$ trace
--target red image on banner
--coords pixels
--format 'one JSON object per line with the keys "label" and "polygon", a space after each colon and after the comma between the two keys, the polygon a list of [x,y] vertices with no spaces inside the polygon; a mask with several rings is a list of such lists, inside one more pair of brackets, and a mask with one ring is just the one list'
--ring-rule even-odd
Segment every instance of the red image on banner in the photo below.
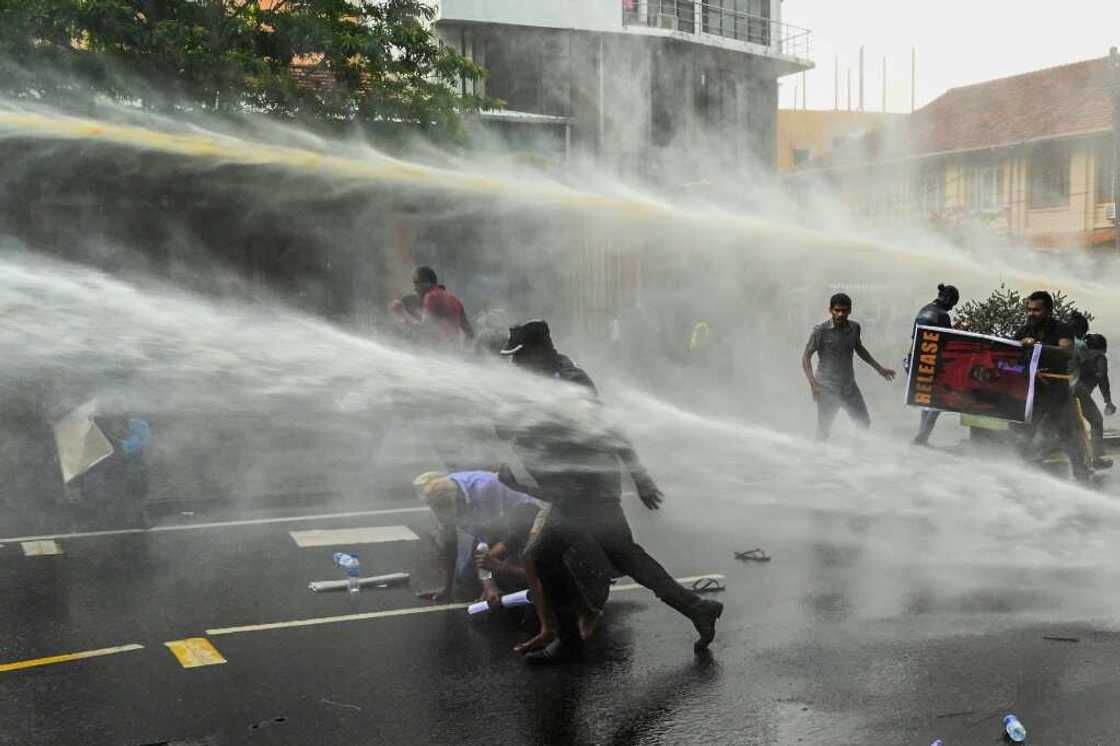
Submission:
{"label": "red image on banner", "polygon": [[1024,348],[1016,341],[942,328],[919,326],[916,331],[907,390],[907,403],[931,409],[992,417],[1017,422],[1029,421],[1032,413],[1036,374],[1040,347]]}

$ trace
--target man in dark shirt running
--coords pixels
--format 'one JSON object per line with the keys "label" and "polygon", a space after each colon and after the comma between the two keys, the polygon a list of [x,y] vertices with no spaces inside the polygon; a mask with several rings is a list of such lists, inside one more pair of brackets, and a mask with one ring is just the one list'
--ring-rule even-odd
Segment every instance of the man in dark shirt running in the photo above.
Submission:
{"label": "man in dark shirt running", "polygon": [[1085,351],[1078,378],[1073,387],[1073,395],[1081,405],[1082,413],[1090,425],[1093,448],[1093,468],[1100,469],[1112,467],[1112,461],[1103,455],[1104,443],[1104,422],[1102,414],[1092,397],[1094,390],[1099,386],[1105,405],[1105,413],[1111,416],[1117,411],[1111,399],[1111,392],[1108,374],[1107,341],[1103,335],[1091,333],[1085,335]]}
{"label": "man in dark shirt running", "polygon": [[[952,326],[950,312],[959,301],[959,291],[952,285],[938,284],[938,296],[930,303],[922,307],[916,317],[912,333],[913,340],[918,326],[924,326],[948,328]],[[913,442],[917,445],[926,445],[931,435],[940,414],[938,410],[923,408],[921,412],[920,429]]]}
{"label": "man in dark shirt running", "polygon": [[[844,409],[852,420],[864,430],[870,427],[870,418],[863,398],[854,376],[853,355],[858,355],[888,382],[896,377],[895,370],[885,368],[876,361],[862,344],[860,324],[849,319],[853,303],[847,294],[837,293],[830,298],[830,320],[816,326],[812,331],[802,357],[802,366],[818,409],[817,440],[827,440],[833,422],[840,408]],[[815,352],[818,357],[818,367],[814,375],[811,359]]]}
{"label": "man in dark shirt running", "polygon": [[1028,447],[1032,445],[1039,428],[1048,425],[1056,431],[1060,443],[1070,462],[1072,474],[1079,481],[1088,481],[1090,473],[1081,424],[1074,405],[1070,386],[1065,378],[1069,370],[1069,360],[1074,350],[1074,332],[1070,326],[1053,317],[1053,299],[1047,291],[1036,291],[1027,297],[1027,322],[1013,335],[1025,348],[1039,344],[1044,346],[1041,363],[1046,373],[1063,378],[1046,378],[1044,374],[1037,378],[1032,424],[1024,429]]}
{"label": "man in dark shirt running", "polygon": [[[604,436],[578,431],[557,422],[526,427],[514,436],[513,445],[528,472],[538,484],[538,489],[517,484],[506,469],[501,475],[513,489],[522,490],[552,505],[529,554],[529,568],[545,553],[562,556],[575,577],[587,577],[588,567],[571,568],[572,562],[596,565],[595,555],[604,555],[613,567],[654,592],[659,599],[691,620],[700,636],[694,647],[698,653],[706,649],[714,638],[716,621],[724,609],[720,602],[703,598],[677,583],[670,574],[635,541],[621,506],[621,461],[632,476],[640,499],[649,510],[658,509],[663,497],[624,435],[616,431]],[[555,349],[546,321],[533,320],[511,328],[507,345],[502,351],[520,368],[564,382],[583,386],[596,393],[595,385],[585,371]],[[531,659],[553,660],[569,656],[576,639],[562,627],[554,630],[542,629],[543,633],[520,648],[529,651]],[[539,576],[546,595],[554,595],[546,575]]]}

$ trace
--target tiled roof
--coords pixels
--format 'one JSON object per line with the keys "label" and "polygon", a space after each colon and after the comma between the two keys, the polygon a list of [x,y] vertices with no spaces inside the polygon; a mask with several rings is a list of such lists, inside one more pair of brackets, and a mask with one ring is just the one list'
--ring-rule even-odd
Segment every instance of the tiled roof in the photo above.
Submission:
{"label": "tiled roof", "polygon": [[1109,58],[1105,57],[952,89],[892,127],[849,143],[806,165],[807,170],[859,163],[1003,147],[1035,141],[1110,130],[1113,126],[1109,63]]}

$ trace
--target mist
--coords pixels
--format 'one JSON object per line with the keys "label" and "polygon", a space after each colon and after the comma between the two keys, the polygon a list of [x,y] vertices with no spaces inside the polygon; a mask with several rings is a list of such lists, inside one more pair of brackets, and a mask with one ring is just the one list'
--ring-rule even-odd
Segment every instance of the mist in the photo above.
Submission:
{"label": "mist", "polygon": [[[415,158],[389,156],[358,140],[333,141],[281,125],[193,119],[189,124],[131,110],[106,108],[95,119],[7,100],[0,105],[5,239],[0,244],[0,339],[7,354],[1,379],[7,400],[30,400],[50,420],[94,395],[148,413],[157,425],[153,500],[219,493],[228,499],[308,486],[353,500],[385,487],[405,492],[413,474],[445,465],[426,433],[433,427],[480,433],[498,423],[563,420],[590,437],[608,432],[601,411],[583,395],[519,373],[495,359],[448,357],[407,345],[391,334],[384,309],[394,286],[404,293],[412,263],[431,263],[472,314],[500,307],[511,320],[545,316],[561,351],[586,364],[602,391],[608,418],[627,432],[669,497],[668,512],[694,522],[755,524],[764,514],[775,541],[804,540],[805,516],[825,515],[831,532],[864,548],[868,572],[900,563],[962,588],[970,579],[934,572],[949,565],[1089,569],[1103,584],[1114,572],[1120,513],[1110,499],[996,454],[915,453],[908,441],[918,413],[903,406],[903,385],[871,380],[868,369],[857,369],[874,418],[871,433],[861,436],[841,422],[832,445],[812,442],[813,407],[798,361],[811,325],[824,319],[830,292],[849,291],[869,349],[886,366],[900,368],[915,310],[934,296],[937,282],[956,283],[965,299],[982,297],[1002,282],[1025,291],[1043,288],[1069,293],[1107,329],[1120,320],[1115,268],[998,247],[963,249],[909,224],[880,235],[856,223],[820,188],[795,196],[774,179],[755,190],[749,211],[704,199],[674,200],[603,172],[577,188],[484,149],[479,156],[418,147]],[[687,336],[696,321],[707,321],[718,335],[718,354],[707,369],[687,357]],[[293,259],[303,270],[256,283],[274,253]],[[415,255],[394,268],[391,236],[412,231]],[[251,244],[257,260],[248,269],[233,249],[238,240]],[[1072,595],[1100,612],[1092,583]],[[180,201],[153,204],[172,188]],[[500,443],[477,440],[504,458]],[[731,191],[712,171],[709,184]],[[56,191],[33,196],[44,182]]]}

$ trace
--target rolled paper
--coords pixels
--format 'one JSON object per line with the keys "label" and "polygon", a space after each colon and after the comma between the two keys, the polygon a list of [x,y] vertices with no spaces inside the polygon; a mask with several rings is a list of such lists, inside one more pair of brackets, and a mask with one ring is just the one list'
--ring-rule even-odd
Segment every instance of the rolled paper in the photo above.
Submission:
{"label": "rolled paper", "polygon": [[[361,587],[370,587],[387,586],[407,583],[411,580],[409,573],[399,572],[385,575],[359,578],[358,580]],[[308,588],[315,592],[329,591],[347,589],[349,581],[345,580],[315,581],[310,582]]]}
{"label": "rolled paper", "polygon": [[[529,596],[529,589],[514,593],[503,595],[500,600],[501,606],[505,608],[511,608],[533,604]],[[468,614],[473,615],[486,613],[491,610],[489,604],[485,601],[479,601],[468,606]]]}
{"label": "rolled paper", "polygon": [[529,597],[529,590],[526,589],[519,592],[502,596],[501,601],[502,606],[506,608],[511,608],[520,606],[531,605],[532,601]]}

